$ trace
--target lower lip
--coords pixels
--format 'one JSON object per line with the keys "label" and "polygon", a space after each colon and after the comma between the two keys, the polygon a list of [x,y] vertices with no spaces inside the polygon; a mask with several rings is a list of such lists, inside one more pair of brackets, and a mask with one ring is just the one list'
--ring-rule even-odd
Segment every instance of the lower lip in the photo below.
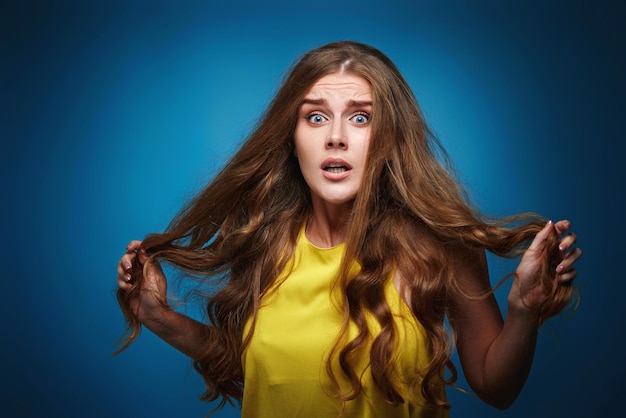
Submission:
{"label": "lower lip", "polygon": [[325,178],[333,181],[337,181],[342,180],[349,176],[351,174],[351,170],[347,170],[342,172],[332,172],[324,170],[322,170],[322,174]]}

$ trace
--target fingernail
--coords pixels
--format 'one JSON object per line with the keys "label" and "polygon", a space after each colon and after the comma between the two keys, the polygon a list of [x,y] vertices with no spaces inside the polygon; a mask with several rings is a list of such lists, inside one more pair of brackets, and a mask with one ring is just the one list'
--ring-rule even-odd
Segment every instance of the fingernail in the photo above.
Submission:
{"label": "fingernail", "polygon": [[132,267],[131,264],[125,264],[124,266],[124,270],[128,272],[131,271]]}
{"label": "fingernail", "polygon": [[558,265],[556,269],[557,273],[558,273],[562,272],[564,268],[563,265]]}
{"label": "fingernail", "polygon": [[125,273],[124,278],[126,281],[126,282],[130,282],[132,279],[131,275],[130,274],[126,274]]}

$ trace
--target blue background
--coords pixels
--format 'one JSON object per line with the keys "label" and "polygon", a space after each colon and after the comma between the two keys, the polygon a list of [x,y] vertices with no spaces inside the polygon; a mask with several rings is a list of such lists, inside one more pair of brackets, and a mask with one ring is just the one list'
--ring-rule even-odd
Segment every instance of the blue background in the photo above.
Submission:
{"label": "blue background", "polygon": [[[453,417],[580,417],[605,415],[622,397],[625,370],[621,341],[625,327],[624,278],[623,175],[620,165],[624,151],[625,91],[625,7],[605,1],[476,1],[469,5],[455,1],[319,2],[131,2],[9,1],[1,5],[1,95],[2,245],[0,321],[2,325],[0,415],[16,417],[55,416],[65,417],[204,416],[211,408],[197,399],[203,388],[187,359],[147,331],[124,353],[112,358],[113,344],[123,331],[123,321],[114,296],[116,263],[129,240],[164,228],[180,206],[211,177],[246,136],[273,95],[287,66],[303,52],[333,40],[351,39],[370,43],[386,52],[409,80],[432,126],[452,156],[463,181],[482,210],[497,215],[532,210],[554,219],[571,218],[586,254],[579,265],[580,309],[570,318],[562,315],[542,328],[535,361],[528,383],[516,404],[506,412],[497,411],[466,395],[450,389]],[[494,282],[511,267],[491,260]],[[215,416],[235,417],[236,411],[225,409]],[[497,296],[505,301],[508,282]]]}

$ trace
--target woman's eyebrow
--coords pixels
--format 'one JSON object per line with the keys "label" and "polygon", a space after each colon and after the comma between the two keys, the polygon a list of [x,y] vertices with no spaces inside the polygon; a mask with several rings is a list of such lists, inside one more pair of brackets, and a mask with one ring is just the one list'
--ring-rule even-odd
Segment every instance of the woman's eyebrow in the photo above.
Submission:
{"label": "woman's eyebrow", "polygon": [[322,105],[327,104],[327,101],[324,99],[312,99],[304,98],[301,104],[302,105],[306,104],[317,105]]}
{"label": "woman's eyebrow", "polygon": [[[372,101],[365,101],[349,100],[347,104],[349,108],[356,107],[361,107],[372,106]],[[306,98],[302,101],[301,105],[307,104],[316,105],[326,105],[327,101],[324,99],[310,99]]]}
{"label": "woman's eyebrow", "polygon": [[372,106],[372,101],[363,101],[351,100],[348,102],[348,106],[351,107],[361,107]]}

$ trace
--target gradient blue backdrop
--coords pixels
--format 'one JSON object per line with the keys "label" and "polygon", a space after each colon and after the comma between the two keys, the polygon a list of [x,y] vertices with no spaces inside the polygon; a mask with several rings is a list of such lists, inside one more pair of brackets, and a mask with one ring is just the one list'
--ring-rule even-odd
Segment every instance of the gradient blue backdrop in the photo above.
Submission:
{"label": "gradient blue backdrop", "polygon": [[[586,254],[579,267],[582,304],[572,319],[558,318],[542,329],[532,374],[516,405],[501,413],[466,395],[450,390],[453,417],[602,417],[621,397],[625,372],[620,335],[625,331],[624,280],[623,176],[622,171],[625,76],[624,7],[604,1],[510,1],[442,2],[394,1],[243,2],[234,0],[227,2],[81,1],[11,1],[1,4],[1,74],[2,266],[0,415],[15,417],[55,416],[64,417],[201,417],[211,408],[197,399],[203,386],[185,358],[146,330],[132,348],[112,358],[113,344],[124,328],[114,295],[115,265],[128,240],[163,229],[182,203],[209,179],[247,134],[274,93],[286,67],[302,52],[333,40],[352,39],[372,44],[386,52],[405,74],[437,134],[451,154],[464,181],[482,210],[495,214],[534,210],[554,219],[571,218]],[[493,263],[494,279],[505,273],[507,267]],[[236,417],[236,411],[227,408],[215,416]],[[506,289],[497,294],[504,303]]]}

